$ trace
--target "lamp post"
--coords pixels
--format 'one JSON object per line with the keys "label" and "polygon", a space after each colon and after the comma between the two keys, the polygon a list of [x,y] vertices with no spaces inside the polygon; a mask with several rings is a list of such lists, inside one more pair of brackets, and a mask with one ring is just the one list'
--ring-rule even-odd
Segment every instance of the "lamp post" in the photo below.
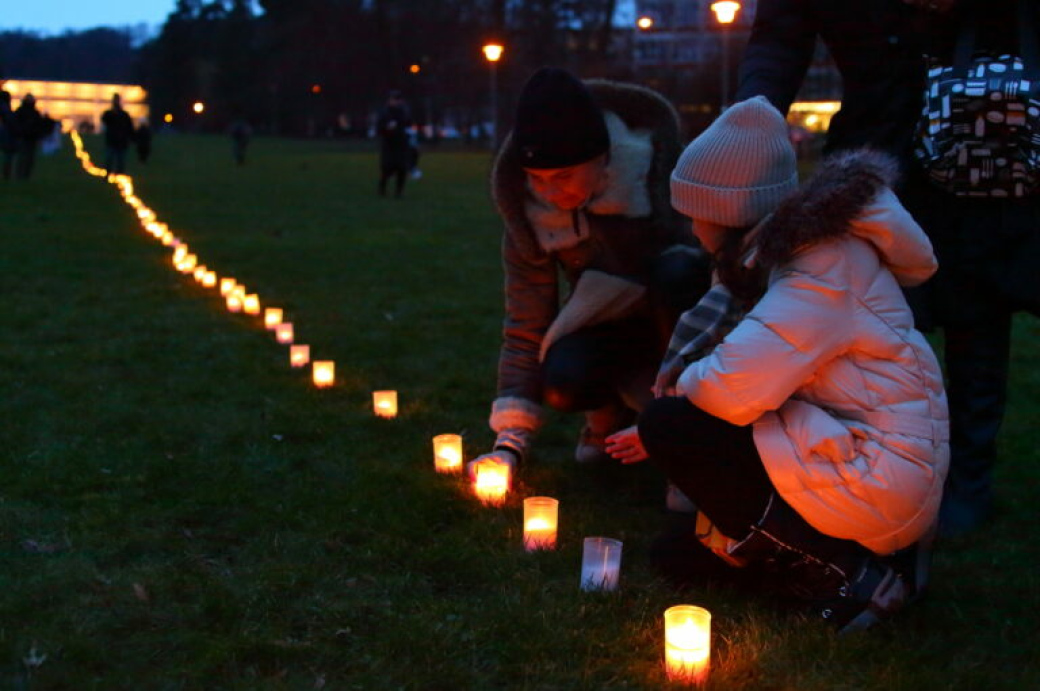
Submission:
{"label": "lamp post", "polygon": [[729,99],[729,40],[730,26],[734,21],[741,8],[740,3],[730,0],[724,0],[712,3],[710,9],[715,13],[716,19],[721,26],[722,78],[722,87],[720,103],[720,113],[727,107]]}
{"label": "lamp post", "polygon": [[482,50],[490,68],[490,91],[491,119],[490,148],[494,152],[497,138],[497,64],[503,54],[504,48],[502,45],[494,42],[489,42],[483,46]]}

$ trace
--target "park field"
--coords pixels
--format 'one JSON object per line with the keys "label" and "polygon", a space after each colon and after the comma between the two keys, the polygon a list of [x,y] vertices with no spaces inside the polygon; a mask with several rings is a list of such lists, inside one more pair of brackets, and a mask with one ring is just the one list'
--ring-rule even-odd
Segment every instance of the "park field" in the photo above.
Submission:
{"label": "park field", "polygon": [[[676,592],[654,577],[646,562],[646,549],[663,520],[663,485],[650,466],[580,468],[571,459],[579,420],[553,416],[505,508],[481,507],[458,478],[433,473],[430,439],[441,432],[462,433],[469,458],[487,450],[502,305],[498,222],[488,194],[489,153],[428,149],[402,200],[375,196],[376,155],[356,144],[259,138],[245,167],[235,167],[226,138],[164,134],[146,167],[131,161],[137,195],[220,276],[233,276],[270,305],[282,307],[315,358],[336,361],[337,386],[316,390],[255,317],[227,313],[220,296],[171,269],[170,251],[145,233],[114,187],[83,172],[70,147],[39,161],[34,180],[0,185],[0,619],[0,688],[26,690],[364,689],[368,690],[669,689],[662,666],[662,611],[679,602],[707,606],[714,615],[711,689],[820,690],[1040,689],[1040,528],[1035,515],[1040,498],[1040,324],[1031,316],[1017,320],[1009,407],[997,477],[999,512],[986,530],[939,545],[929,598],[874,630],[839,638],[819,623],[722,590]],[[625,547],[620,590],[609,595],[579,592],[580,541],[590,534],[621,538]],[[538,494],[561,500],[559,550],[527,555],[521,547],[521,497]],[[373,417],[370,394],[375,389],[397,389],[402,411],[393,421]],[[98,160],[101,142],[88,137],[88,148]]]}

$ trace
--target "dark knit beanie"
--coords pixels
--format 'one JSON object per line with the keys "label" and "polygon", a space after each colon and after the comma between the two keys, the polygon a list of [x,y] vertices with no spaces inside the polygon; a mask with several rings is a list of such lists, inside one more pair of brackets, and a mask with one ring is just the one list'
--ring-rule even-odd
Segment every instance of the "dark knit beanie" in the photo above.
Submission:
{"label": "dark knit beanie", "polygon": [[512,142],[519,156],[521,166],[527,168],[562,168],[587,162],[608,151],[610,143],[602,112],[583,83],[564,69],[546,67],[537,71],[524,86],[519,96]]}

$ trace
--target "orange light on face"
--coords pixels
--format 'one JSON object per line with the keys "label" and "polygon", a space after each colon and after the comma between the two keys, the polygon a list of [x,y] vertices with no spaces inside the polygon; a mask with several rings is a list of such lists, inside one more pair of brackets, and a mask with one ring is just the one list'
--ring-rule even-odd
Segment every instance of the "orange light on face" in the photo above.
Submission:
{"label": "orange light on face", "polygon": [[433,437],[433,447],[435,470],[439,473],[456,473],[461,471],[463,456],[463,444],[461,435],[455,434],[443,434]]}
{"label": "orange light on face", "polygon": [[558,500],[548,497],[529,497],[524,500],[524,522],[523,543],[526,551],[549,550],[555,549],[557,537],[558,515]]}
{"label": "orange light on face", "polygon": [[252,315],[256,315],[260,314],[261,308],[260,302],[257,294],[249,294],[244,297],[243,302],[243,309],[246,314]]}
{"label": "orange light on face", "polygon": [[393,390],[373,391],[373,407],[375,415],[384,418],[392,418],[396,417],[398,410],[397,392]]}
{"label": "orange light on face", "polygon": [[703,684],[707,679],[710,666],[710,628],[711,616],[707,609],[690,605],[679,605],[667,609],[664,614],[665,628],[665,662],[667,675],[670,680],[696,684]]}
{"label": "orange light on face", "polygon": [[264,312],[264,323],[266,328],[273,330],[278,324],[282,323],[283,311],[281,308],[277,308],[267,307]]}
{"label": "orange light on face", "polygon": [[492,457],[477,462],[474,467],[475,478],[473,484],[475,495],[485,504],[491,506],[499,506],[504,503],[510,487],[511,477],[511,469],[509,464]]}
{"label": "orange light on face", "polygon": [[316,387],[323,388],[330,387],[334,384],[335,376],[335,365],[333,361],[315,361],[312,366],[313,380]]}
{"label": "orange light on face", "polygon": [[294,339],[294,331],[293,324],[290,322],[279,323],[275,328],[275,334],[277,342],[283,344],[292,344]]}
{"label": "orange light on face", "polygon": [[291,345],[290,350],[290,363],[293,368],[297,368],[302,367],[308,364],[310,360],[310,349],[309,345]]}

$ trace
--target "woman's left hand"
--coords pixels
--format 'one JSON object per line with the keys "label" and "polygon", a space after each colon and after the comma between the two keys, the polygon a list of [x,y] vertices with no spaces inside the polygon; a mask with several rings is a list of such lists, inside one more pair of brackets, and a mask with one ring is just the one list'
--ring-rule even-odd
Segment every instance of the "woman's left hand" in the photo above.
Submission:
{"label": "woman's left hand", "polygon": [[608,454],[623,464],[633,464],[646,460],[648,455],[639,436],[637,427],[633,425],[606,438],[607,445],[605,449]]}

